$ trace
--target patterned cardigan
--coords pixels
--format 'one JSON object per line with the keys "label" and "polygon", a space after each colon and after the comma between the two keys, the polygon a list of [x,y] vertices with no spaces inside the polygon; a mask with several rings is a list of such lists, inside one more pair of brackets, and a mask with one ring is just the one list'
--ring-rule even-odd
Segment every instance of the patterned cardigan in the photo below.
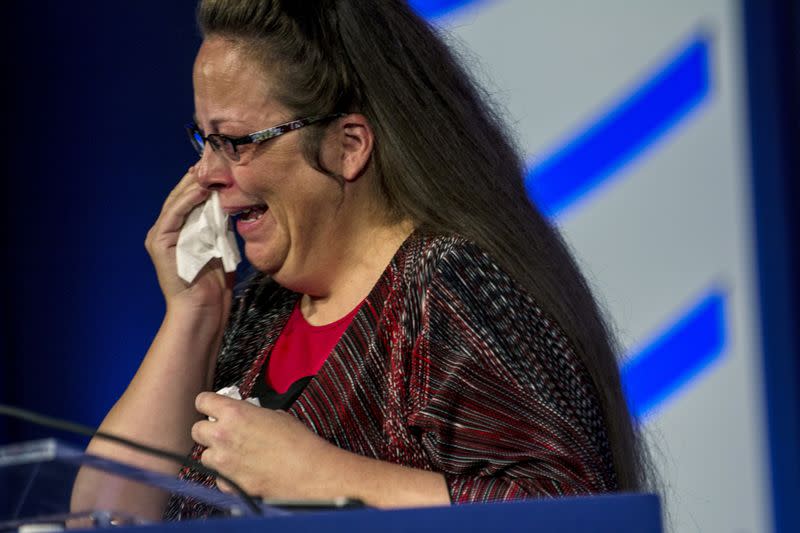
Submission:
{"label": "patterned cardigan", "polygon": [[[483,250],[458,236],[432,236],[416,232],[400,248],[329,357],[288,412],[336,446],[367,457],[443,473],[453,503],[606,492],[618,488],[597,391],[564,332]],[[299,296],[259,275],[237,296],[218,360],[214,390],[237,383],[243,398],[247,398]],[[166,518],[188,518],[206,515],[209,510],[194,502],[173,498],[167,507]],[[180,477],[212,485],[214,480],[185,468]],[[204,451],[198,444],[192,452],[195,459]]]}

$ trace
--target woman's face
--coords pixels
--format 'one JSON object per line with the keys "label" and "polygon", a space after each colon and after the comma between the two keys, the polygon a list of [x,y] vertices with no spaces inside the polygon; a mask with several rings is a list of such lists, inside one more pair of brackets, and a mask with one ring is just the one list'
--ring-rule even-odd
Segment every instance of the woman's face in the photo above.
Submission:
{"label": "woman's face", "polygon": [[[236,226],[245,243],[245,254],[254,267],[273,276],[275,280],[296,290],[303,290],[304,276],[325,263],[336,240],[341,190],[338,181],[311,168],[302,155],[301,132],[293,131],[263,143],[239,146],[241,160],[233,163],[207,146],[196,168],[198,182],[204,187],[218,191],[223,209],[230,214],[240,213]],[[204,42],[197,55],[193,75],[196,122],[204,134],[219,133],[233,137],[242,136],[300,117],[293,117],[271,97],[270,78],[251,60],[242,54],[231,41],[212,37]],[[332,160],[332,170],[336,171],[336,155],[326,148],[324,139],[323,144],[323,161]]]}

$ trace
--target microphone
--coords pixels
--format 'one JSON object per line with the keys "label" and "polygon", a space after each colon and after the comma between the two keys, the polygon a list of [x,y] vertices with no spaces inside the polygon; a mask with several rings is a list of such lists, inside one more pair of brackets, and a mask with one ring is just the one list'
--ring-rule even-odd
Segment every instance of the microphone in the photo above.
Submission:
{"label": "microphone", "polygon": [[231,486],[247,507],[256,515],[263,515],[262,509],[257,505],[255,498],[245,492],[237,483],[213,469],[206,467],[201,463],[181,454],[147,445],[113,434],[97,430],[91,427],[60,419],[43,415],[27,410],[4,404],[0,404],[0,414],[32,423],[39,426],[60,430],[79,435],[98,438],[114,442],[159,458],[170,460],[183,466],[188,466],[206,474],[214,476],[222,480]]}

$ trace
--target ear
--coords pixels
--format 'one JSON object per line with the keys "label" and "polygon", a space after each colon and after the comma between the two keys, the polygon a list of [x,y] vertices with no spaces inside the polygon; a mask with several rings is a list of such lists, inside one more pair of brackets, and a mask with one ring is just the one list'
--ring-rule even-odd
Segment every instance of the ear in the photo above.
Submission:
{"label": "ear", "polygon": [[366,116],[356,113],[351,113],[337,120],[335,128],[334,142],[341,159],[339,163],[341,170],[340,174],[347,181],[351,182],[357,180],[366,170],[370,161],[374,144],[374,135]]}

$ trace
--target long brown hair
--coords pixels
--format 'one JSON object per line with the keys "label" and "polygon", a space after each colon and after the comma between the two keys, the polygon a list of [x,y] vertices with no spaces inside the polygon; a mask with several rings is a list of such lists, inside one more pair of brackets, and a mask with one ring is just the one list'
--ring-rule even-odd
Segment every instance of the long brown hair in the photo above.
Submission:
{"label": "long brown hair", "polygon": [[[342,111],[355,111],[366,115],[376,136],[373,157],[377,188],[391,215],[412,219],[419,229],[465,236],[483,248],[559,323],[573,343],[593,380],[601,401],[620,490],[642,490],[646,467],[621,388],[613,340],[586,282],[558,232],[531,203],[524,188],[522,160],[496,109],[437,33],[402,0],[203,0],[198,7],[198,23],[205,38],[212,35],[234,40],[280,82],[274,97],[298,116],[316,116]],[[304,137],[307,159],[320,169],[318,152],[321,128],[307,128]]]}

